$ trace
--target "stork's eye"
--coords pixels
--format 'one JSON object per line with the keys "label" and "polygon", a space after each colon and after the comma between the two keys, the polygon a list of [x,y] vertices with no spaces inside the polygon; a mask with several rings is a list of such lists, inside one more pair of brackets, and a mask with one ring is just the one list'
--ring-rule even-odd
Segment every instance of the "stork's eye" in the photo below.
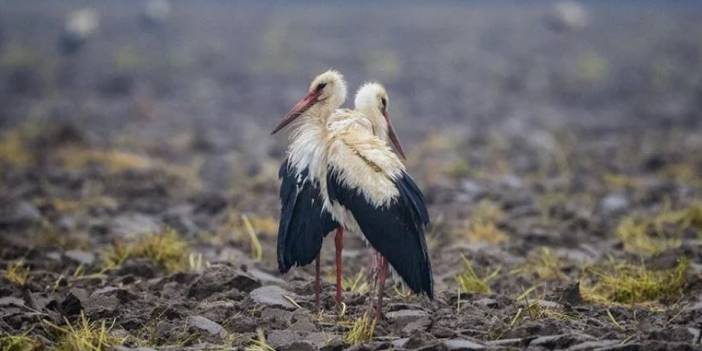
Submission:
{"label": "stork's eye", "polygon": [[383,109],[386,109],[387,107],[387,100],[383,97],[381,97],[381,101]]}
{"label": "stork's eye", "polygon": [[328,83],[319,83],[316,88],[317,91],[321,91],[327,84]]}

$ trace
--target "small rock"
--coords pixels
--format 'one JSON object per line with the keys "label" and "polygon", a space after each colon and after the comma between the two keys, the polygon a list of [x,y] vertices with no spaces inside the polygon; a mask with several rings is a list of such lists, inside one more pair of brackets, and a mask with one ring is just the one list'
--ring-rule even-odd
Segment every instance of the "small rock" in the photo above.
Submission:
{"label": "small rock", "polygon": [[595,338],[589,335],[576,333],[570,334],[562,334],[558,335],[542,336],[537,338],[533,340],[529,343],[529,347],[541,347],[549,349],[563,349],[568,347],[574,344],[582,343],[582,342],[594,340]]}
{"label": "small rock", "polygon": [[572,346],[567,349],[570,351],[582,351],[599,349],[613,346],[619,344],[622,340],[616,340],[606,339],[608,340],[585,341],[581,343]]}
{"label": "small rock", "polygon": [[61,261],[62,257],[61,253],[60,252],[52,251],[53,252],[48,252],[46,255],[47,258],[52,260],[55,261]]}
{"label": "small rock", "polygon": [[62,300],[58,306],[58,309],[61,314],[65,316],[73,316],[78,314],[83,308],[80,299],[73,293],[69,293],[66,298]]}
{"label": "small rock", "polygon": [[558,300],[562,303],[566,303],[572,305],[580,305],[583,301],[582,297],[580,293],[579,281],[564,288],[560,293]]}
{"label": "small rock", "polygon": [[7,225],[26,225],[38,222],[41,218],[41,215],[38,209],[29,202],[23,201],[0,200],[0,224]]}
{"label": "small rock", "polygon": [[331,334],[327,332],[312,332],[305,335],[304,339],[315,346],[317,349],[330,351],[335,350],[343,350],[343,341],[340,336]]}
{"label": "small rock", "polygon": [[693,343],[695,343],[699,344],[701,339],[702,339],[702,330],[692,327],[687,327],[688,331],[692,336]]}
{"label": "small rock", "polygon": [[410,338],[400,338],[392,341],[392,346],[397,349],[404,349],[409,339]]}
{"label": "small rock", "polygon": [[387,312],[386,316],[396,330],[401,330],[401,334],[409,336],[417,332],[421,332],[426,331],[431,324],[431,320],[426,312],[421,310],[400,310],[400,311]]}
{"label": "small rock", "polygon": [[143,258],[137,258],[135,259],[130,259],[123,263],[117,271],[116,274],[120,276],[131,275],[138,277],[149,279],[153,278],[157,275],[158,269],[155,264],[151,260]]}
{"label": "small rock", "polygon": [[292,313],[286,310],[278,308],[269,307],[262,310],[261,315],[261,319],[268,321],[276,321],[284,323],[286,326],[290,324],[292,319]]}
{"label": "small rock", "polygon": [[192,220],[192,216],[190,212],[189,206],[182,206],[169,209],[167,213],[162,218],[165,225],[174,229],[187,237],[192,237],[203,230]]}
{"label": "small rock", "polygon": [[87,265],[91,265],[95,260],[95,254],[93,253],[80,250],[69,250],[64,253],[65,257],[77,263]]}
{"label": "small rock", "polygon": [[468,179],[464,179],[461,183],[461,189],[466,196],[467,196],[469,201],[472,201],[480,196],[484,191],[483,187],[476,182]]}
{"label": "small rock", "polygon": [[622,194],[616,193],[606,195],[601,201],[600,204],[601,209],[605,212],[616,212],[628,208],[630,204],[628,199]]}
{"label": "small rock", "polygon": [[395,324],[405,325],[411,322],[421,318],[428,318],[428,313],[424,311],[420,310],[401,310],[399,311],[387,312],[386,316],[388,320]]}
{"label": "small rock", "polygon": [[9,296],[5,297],[0,298],[0,306],[12,306],[21,307],[25,306],[25,304],[23,300],[15,297]]}
{"label": "small rock", "polygon": [[[597,351],[631,351],[644,350],[643,345],[636,343],[627,343],[625,344],[618,344],[607,346],[597,348]],[[654,347],[654,342],[650,342],[652,343],[647,346],[653,349],[658,349],[665,350],[672,349],[665,346],[661,347],[657,345],[659,347]]]}
{"label": "small rock", "polygon": [[255,303],[272,306],[278,306],[287,309],[292,310],[297,307],[289,301],[285,296],[292,298],[296,295],[277,286],[264,286],[250,291],[250,296]]}
{"label": "small rock", "polygon": [[431,324],[431,320],[428,318],[421,318],[416,320],[409,323],[402,328],[401,333],[403,335],[411,335],[419,331],[425,331],[429,328]]}
{"label": "small rock", "polygon": [[274,349],[279,350],[290,347],[294,343],[302,339],[300,333],[286,329],[287,330],[274,330],[268,333],[267,341]]}
{"label": "small rock", "polygon": [[296,341],[288,345],[279,348],[278,350],[283,351],[315,351],[317,350],[311,342],[304,340],[300,340],[302,341]]}
{"label": "small rock", "polygon": [[117,345],[119,346],[115,346],[111,347],[112,350],[117,351],[156,351],[155,349],[147,347],[141,347],[133,348]]}
{"label": "small rock", "polygon": [[225,329],[219,324],[204,317],[200,316],[190,316],[187,320],[190,327],[209,333],[211,335],[222,335],[226,333]]}
{"label": "small rock", "polygon": [[289,311],[280,308],[268,307],[263,310],[261,314],[261,318],[262,322],[266,322],[269,329],[287,329],[291,326],[293,319],[292,313]]}
{"label": "small rock", "polygon": [[255,332],[259,325],[259,321],[253,318],[246,316],[242,316],[231,321],[229,325],[230,330],[237,333],[250,333]]}
{"label": "small rock", "polygon": [[130,301],[134,300],[138,298],[138,296],[131,292],[125,289],[111,286],[109,286],[94,291],[91,296],[103,295],[108,296],[114,296],[118,299],[120,303],[126,303]]}
{"label": "small rock", "polygon": [[325,341],[324,345],[320,347],[320,351],[340,351],[344,350],[345,345],[344,341],[340,338],[339,337],[335,337],[330,341]]}
{"label": "small rock", "polygon": [[290,326],[290,330],[305,332],[316,332],[317,328],[312,322],[307,319],[301,319],[299,320],[298,320]]}
{"label": "small rock", "polygon": [[220,292],[227,292],[234,289],[243,292],[247,293],[261,286],[260,281],[247,273],[241,271],[228,266],[218,265],[206,269],[191,285],[186,296],[193,298],[203,299]]}
{"label": "small rock", "polygon": [[254,268],[250,268],[247,272],[256,279],[257,279],[264,285],[272,285],[285,286],[286,282],[283,280],[263,271]]}
{"label": "small rock", "polygon": [[503,186],[510,189],[518,189],[523,187],[523,183],[521,179],[517,176],[512,174],[508,175],[506,175],[499,180],[499,183]]}
{"label": "small rock", "polygon": [[474,304],[478,306],[490,308],[494,308],[498,307],[498,301],[494,299],[488,298],[482,298],[475,301],[474,300]]}
{"label": "small rock", "polygon": [[524,339],[520,338],[509,338],[507,339],[503,339],[488,341],[487,344],[488,346],[496,348],[509,347],[522,347],[524,342]]}
{"label": "small rock", "polygon": [[693,305],[689,305],[684,308],[684,311],[689,312],[693,312],[702,311],[702,300],[697,302]]}
{"label": "small rock", "polygon": [[485,349],[485,346],[475,342],[469,340],[461,339],[450,339],[443,342],[445,346],[446,346],[448,350],[459,350],[463,351],[472,350],[480,350]]}
{"label": "small rock", "polygon": [[443,346],[443,344],[439,343],[432,335],[425,332],[419,332],[412,335],[407,341],[404,346],[405,348],[410,349],[416,349],[428,347],[437,347],[437,350],[439,345]]}
{"label": "small rock", "polygon": [[539,307],[549,309],[559,309],[563,307],[561,304],[556,302],[544,300],[537,300],[533,302],[536,303]]}
{"label": "small rock", "polygon": [[161,227],[161,224],[153,218],[149,216],[141,214],[126,214],[115,217],[112,221],[111,228],[114,233],[125,238],[136,238],[146,234],[154,233],[159,231]]}

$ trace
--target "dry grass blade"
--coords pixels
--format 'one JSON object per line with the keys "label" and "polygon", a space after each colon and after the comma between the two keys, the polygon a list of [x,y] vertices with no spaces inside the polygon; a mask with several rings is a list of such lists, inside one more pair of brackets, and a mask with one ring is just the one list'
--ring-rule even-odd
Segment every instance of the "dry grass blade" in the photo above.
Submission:
{"label": "dry grass blade", "polygon": [[246,346],[245,351],[275,351],[275,349],[267,343],[264,331],[260,327],[257,330],[257,338],[253,340],[250,345]]}
{"label": "dry grass blade", "polygon": [[44,323],[59,333],[59,335],[54,350],[59,351],[100,351],[107,350],[113,346],[122,344],[124,340],[115,337],[110,333],[113,325],[107,326],[106,321],[94,322],[89,321],[82,312],[78,323],[74,326],[66,319],[66,326],[59,326],[45,320]]}
{"label": "dry grass blade", "polygon": [[636,265],[614,262],[608,267],[600,267],[592,268],[587,271],[590,275],[589,280],[594,282],[582,288],[583,296],[586,300],[602,304],[617,303],[630,304],[671,300],[680,296],[687,283],[687,274],[689,267],[689,262],[688,258],[682,258],[674,268],[659,270],[649,269],[643,265]]}
{"label": "dry grass blade", "polygon": [[31,351],[38,350],[42,349],[42,344],[28,336],[27,337],[27,333],[19,335],[6,335],[0,337],[0,351]]}
{"label": "dry grass blade", "polygon": [[16,285],[23,286],[26,284],[29,276],[30,270],[29,268],[25,266],[23,260],[18,260],[8,265],[4,272],[4,276],[7,280]]}
{"label": "dry grass blade", "polygon": [[343,278],[343,283],[342,285],[346,291],[359,294],[363,294],[369,291],[370,288],[368,283],[365,278],[365,270],[361,268],[358,273],[353,276],[348,278],[346,277]]}
{"label": "dry grass blade", "polygon": [[489,283],[496,278],[501,268],[499,267],[490,273],[483,277],[480,277],[475,271],[471,262],[463,256],[462,258],[464,266],[464,272],[456,276],[456,280],[463,293],[481,293],[486,294],[491,292]]}
{"label": "dry grass blade", "polygon": [[350,329],[345,336],[344,341],[352,345],[360,344],[371,341],[373,337],[375,330],[376,324],[376,320],[370,317],[368,313],[365,313],[364,315],[354,321],[353,325]]}
{"label": "dry grass blade", "polygon": [[114,269],[120,266],[129,258],[145,258],[150,260],[170,272],[177,272],[186,270],[193,259],[190,258],[191,250],[189,244],[181,238],[179,234],[172,228],[166,228],[161,232],[145,236],[136,242],[127,244],[122,243],[118,243],[114,245],[103,254],[103,271]]}
{"label": "dry grass blade", "polygon": [[259,261],[261,260],[263,256],[261,243],[255,230],[248,217],[244,214],[242,214],[242,220],[245,226],[246,231],[249,237],[251,248],[251,255],[254,260]]}

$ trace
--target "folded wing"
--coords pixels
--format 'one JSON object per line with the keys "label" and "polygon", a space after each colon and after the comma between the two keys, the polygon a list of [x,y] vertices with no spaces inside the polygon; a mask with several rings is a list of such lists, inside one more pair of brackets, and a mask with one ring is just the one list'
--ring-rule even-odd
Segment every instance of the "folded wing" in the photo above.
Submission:
{"label": "folded wing", "polygon": [[425,234],[426,227],[430,222],[422,194],[397,157],[384,142],[371,134],[352,128],[335,133],[331,139],[327,161],[327,190],[330,202],[338,204],[350,212],[370,244],[385,257],[411,290],[433,297],[433,285],[431,265],[426,245]]}
{"label": "folded wing", "polygon": [[296,172],[286,159],[281,166],[278,177],[282,179],[280,197],[282,206],[277,241],[277,253],[279,272],[286,273],[293,265],[302,266],[311,263],[317,256],[321,249],[323,238],[330,232],[339,226],[323,207],[319,184],[309,177],[309,171]]}

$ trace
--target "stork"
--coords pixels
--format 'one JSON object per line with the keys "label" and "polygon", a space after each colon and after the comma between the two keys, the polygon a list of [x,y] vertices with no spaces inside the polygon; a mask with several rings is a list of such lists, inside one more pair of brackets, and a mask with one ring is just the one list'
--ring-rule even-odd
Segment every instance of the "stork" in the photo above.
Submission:
{"label": "stork", "polygon": [[[342,76],[333,70],[319,76],[313,80],[306,96],[298,102],[273,132],[273,134],[304,115],[294,126],[287,158],[281,167],[280,176],[283,181],[281,192],[282,209],[278,238],[278,259],[280,271],[284,273],[293,265],[306,265],[316,258],[316,301],[319,308],[319,253],[323,237],[336,227],[337,306],[341,299],[341,264],[342,236],[345,228],[361,233],[358,223],[366,224],[365,217],[359,222],[344,212],[343,201],[330,202],[331,193],[327,191],[327,182],[328,160],[334,157],[335,152],[328,149],[337,141],[346,142],[346,136],[357,134],[361,143],[378,149],[379,155],[397,163],[387,170],[399,171],[398,175],[406,175],[402,164],[384,142],[389,139],[404,158],[401,147],[387,115],[387,94],[380,84],[367,84],[359,90],[356,96],[356,111],[344,110],[333,111],[343,103],[346,91]],[[381,238],[368,238],[372,245],[377,241],[380,247],[376,249],[383,255],[378,268],[379,291],[378,302],[378,314],[381,310],[382,298],[382,287],[385,279],[386,265],[385,256],[390,257],[390,263],[415,292],[423,292],[432,297],[431,271],[423,235],[428,218],[421,193],[408,176],[397,179],[398,196],[390,195],[386,200],[394,206],[389,212],[402,210],[404,205],[398,207],[394,202],[412,200],[411,208],[404,208],[414,213],[410,218],[397,218],[400,222],[391,224],[405,223],[406,228],[414,228],[408,234],[418,239],[416,247],[421,253],[410,253],[410,256],[422,257],[419,261],[411,257],[408,262],[423,271],[419,280],[407,274],[406,269],[394,267],[401,262],[395,255],[386,253],[387,249]],[[369,227],[371,235],[376,236],[383,233]],[[354,157],[364,159],[363,153],[357,153]],[[404,230],[396,225],[389,229]],[[335,188],[342,189],[338,183]]]}
{"label": "stork", "polygon": [[327,125],[329,118],[343,103],[346,97],[346,84],[340,72],[330,70],[319,75],[310,83],[307,95],[298,101],[271,134],[274,134],[290,124],[293,124],[287,156],[280,169],[279,176],[282,180],[280,196],[282,206],[277,241],[277,254],[279,270],[283,274],[293,266],[303,266],[315,261],[315,293],[316,305],[319,310],[320,303],[320,267],[319,254],[323,239],[327,234],[336,229],[335,237],[337,274],[336,285],[336,301],[338,306],[341,301],[341,254],[343,230],[324,206],[325,197],[320,189],[325,181],[324,150],[328,133]]}
{"label": "stork", "polygon": [[380,255],[376,266],[378,287],[376,311],[379,319],[382,312],[382,300],[388,262],[412,291],[433,298],[433,281],[430,262],[425,239],[425,232],[429,217],[422,193],[407,172],[403,164],[387,143],[388,138],[404,159],[404,153],[388,116],[388,94],[380,84],[370,82],[359,89],[355,99],[356,111],[340,110],[332,116],[332,121],[339,121],[330,125],[325,157],[326,169],[326,182],[322,182],[322,191],[326,190],[327,200],[325,204],[335,221],[348,231],[362,233],[365,238]]}

